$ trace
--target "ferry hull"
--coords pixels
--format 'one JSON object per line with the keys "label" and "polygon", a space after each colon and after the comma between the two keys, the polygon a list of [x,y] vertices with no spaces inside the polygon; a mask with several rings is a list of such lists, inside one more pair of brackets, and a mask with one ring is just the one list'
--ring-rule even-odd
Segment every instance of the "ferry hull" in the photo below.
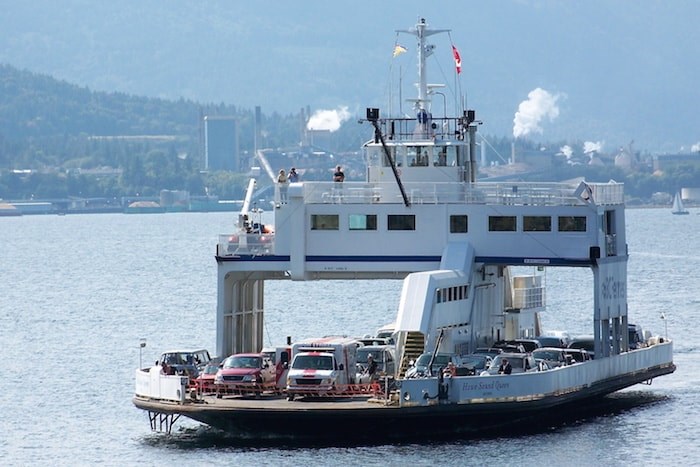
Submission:
{"label": "ferry hull", "polygon": [[[365,400],[302,400],[290,402],[283,399],[267,400],[222,400],[207,397],[198,403],[188,402],[184,404],[151,400],[136,396],[133,401],[138,408],[154,413],[184,416],[245,439],[278,439],[342,441],[369,441],[406,440],[446,435],[474,436],[502,429],[527,422],[527,426],[545,426],[582,415],[603,396],[675,371],[673,362],[617,376],[593,383],[576,391],[528,400],[506,400],[477,403],[452,403],[436,400],[434,404],[409,407],[369,403]],[[456,384],[479,377],[457,377],[451,382]],[[376,438],[381,432],[383,439]]]}

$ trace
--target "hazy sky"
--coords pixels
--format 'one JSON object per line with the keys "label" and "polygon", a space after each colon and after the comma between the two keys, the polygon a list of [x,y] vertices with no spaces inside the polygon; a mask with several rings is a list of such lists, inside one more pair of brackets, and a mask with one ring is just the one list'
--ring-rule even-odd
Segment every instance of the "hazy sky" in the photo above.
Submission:
{"label": "hazy sky", "polygon": [[[598,142],[607,150],[634,140],[638,148],[661,151],[677,151],[700,142],[700,129],[695,115],[700,103],[700,91],[697,86],[700,1],[609,0],[563,1],[508,0],[481,2],[459,1],[430,2],[410,0],[383,2],[360,0],[346,3],[321,1],[239,1],[129,0],[115,3],[86,0],[34,0],[27,2],[0,0],[0,62],[50,75],[96,90],[115,91],[172,99],[184,98],[204,102],[223,102],[246,108],[262,105],[264,112],[292,113],[308,105],[313,110],[343,110],[350,115],[361,115],[368,106],[399,110],[398,97],[414,96],[415,45],[409,36],[397,36],[395,30],[410,28],[423,16],[432,27],[450,29],[451,33],[438,36],[429,81],[445,84],[445,102],[466,101],[484,123],[481,131],[499,136]],[[455,45],[462,56],[462,73],[455,79],[451,45]],[[391,58],[396,42],[407,48],[407,53]],[[442,102],[434,103],[440,113]]]}

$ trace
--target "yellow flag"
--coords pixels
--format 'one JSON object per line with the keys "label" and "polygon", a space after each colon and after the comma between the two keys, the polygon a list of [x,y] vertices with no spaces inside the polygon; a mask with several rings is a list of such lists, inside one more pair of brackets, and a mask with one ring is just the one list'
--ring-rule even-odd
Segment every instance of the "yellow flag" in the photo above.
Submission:
{"label": "yellow flag", "polygon": [[393,53],[393,57],[395,57],[401,54],[406,52],[408,50],[403,46],[396,44]]}

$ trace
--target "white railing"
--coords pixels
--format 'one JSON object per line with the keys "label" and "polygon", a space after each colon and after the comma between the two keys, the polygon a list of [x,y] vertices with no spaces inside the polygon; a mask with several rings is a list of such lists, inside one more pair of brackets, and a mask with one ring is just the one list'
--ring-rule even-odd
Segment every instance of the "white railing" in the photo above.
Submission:
{"label": "white railing", "polygon": [[140,369],[136,370],[135,379],[135,395],[146,398],[179,402],[184,403],[186,398],[188,381],[188,376],[169,375],[165,375],[160,371],[160,367],[154,367],[150,369]]}
{"label": "white railing", "polygon": [[217,246],[217,256],[253,255],[264,255],[271,254],[274,250],[275,233],[269,233],[255,234],[251,233],[244,233],[240,234],[220,234]]}
{"label": "white railing", "polygon": [[[584,204],[583,200],[575,194],[577,186],[569,184],[553,183],[460,183],[406,182],[402,185],[411,204],[457,203],[507,205],[543,205],[547,206],[578,205]],[[397,204],[404,202],[398,187],[395,183],[383,182],[379,183],[349,182],[338,183],[332,182],[304,182],[303,187],[303,200],[307,204],[328,203],[344,204],[363,203]],[[621,204],[624,199],[622,184],[591,184],[595,204]]]}

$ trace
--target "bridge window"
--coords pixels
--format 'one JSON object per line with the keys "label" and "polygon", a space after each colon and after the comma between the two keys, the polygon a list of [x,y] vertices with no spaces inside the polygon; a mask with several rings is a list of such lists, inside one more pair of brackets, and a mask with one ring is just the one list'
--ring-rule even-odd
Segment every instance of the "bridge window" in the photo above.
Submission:
{"label": "bridge window", "polygon": [[311,214],[311,230],[339,230],[339,215],[317,214]]}
{"label": "bridge window", "polygon": [[468,233],[468,215],[450,215],[450,233]]}
{"label": "bridge window", "polygon": [[586,232],[586,217],[580,216],[559,216],[558,221],[558,230],[561,232]]}
{"label": "bridge window", "polygon": [[351,214],[349,217],[349,230],[377,230],[377,215]]}
{"label": "bridge window", "polygon": [[551,231],[551,217],[547,216],[523,216],[523,231]]}
{"label": "bridge window", "polygon": [[415,230],[415,215],[388,215],[388,230]]}
{"label": "bridge window", "polygon": [[515,216],[489,216],[489,231],[493,232],[498,231],[516,231],[516,225],[517,225]]}

